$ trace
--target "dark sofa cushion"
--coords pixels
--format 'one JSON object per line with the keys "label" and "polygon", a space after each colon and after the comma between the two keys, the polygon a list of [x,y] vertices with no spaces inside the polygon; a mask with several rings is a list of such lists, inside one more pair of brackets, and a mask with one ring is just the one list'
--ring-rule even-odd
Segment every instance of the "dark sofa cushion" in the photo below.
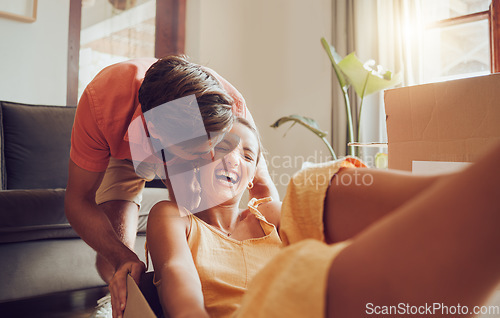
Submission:
{"label": "dark sofa cushion", "polygon": [[4,154],[3,132],[2,124],[3,122],[2,108],[2,104],[0,101],[0,190],[6,189],[7,185],[6,182],[6,178]]}
{"label": "dark sofa cushion", "polygon": [[68,223],[64,211],[64,205],[65,189],[60,189],[44,190],[8,190],[0,191],[0,229],[51,224],[64,224]]}
{"label": "dark sofa cushion", "polygon": [[64,209],[64,201],[65,189],[54,189],[52,190],[8,190],[0,191],[0,243],[18,242],[25,241],[51,238],[74,237],[78,237],[69,224],[65,216]]}
{"label": "dark sofa cushion", "polygon": [[3,139],[7,184],[7,189],[46,189],[65,188],[67,181],[71,131],[75,114],[76,107],[43,106],[29,105],[6,102],[2,102]]}
{"label": "dark sofa cushion", "polygon": [[[0,191],[0,243],[12,243],[46,239],[65,238],[77,238],[79,237],[71,227],[66,218],[64,208],[64,203],[65,189],[35,189],[31,190],[6,190]],[[147,222],[149,212],[154,204],[167,198],[168,192],[166,189],[161,189],[149,188],[144,190],[143,197],[143,201],[139,212],[138,229],[138,233],[145,233]]]}

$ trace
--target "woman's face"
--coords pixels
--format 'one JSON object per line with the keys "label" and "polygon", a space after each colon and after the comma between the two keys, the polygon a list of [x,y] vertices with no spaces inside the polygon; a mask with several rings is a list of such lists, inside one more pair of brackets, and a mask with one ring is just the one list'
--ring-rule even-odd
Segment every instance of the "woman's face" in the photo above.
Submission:
{"label": "woman's face", "polygon": [[200,169],[200,180],[202,195],[202,199],[213,203],[213,206],[225,202],[234,198],[239,200],[249,183],[255,175],[257,158],[259,153],[259,143],[255,132],[243,124],[239,123],[235,123],[232,129],[222,141],[214,148],[215,154],[215,158],[221,158],[205,166]]}

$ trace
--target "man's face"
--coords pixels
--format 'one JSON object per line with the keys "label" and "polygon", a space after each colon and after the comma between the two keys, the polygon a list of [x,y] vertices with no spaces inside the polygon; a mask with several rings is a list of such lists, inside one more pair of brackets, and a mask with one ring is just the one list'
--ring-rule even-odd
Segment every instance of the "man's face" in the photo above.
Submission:
{"label": "man's face", "polygon": [[214,153],[214,149],[223,139],[227,144],[229,140],[232,146],[231,150],[235,148],[238,145],[239,141],[238,137],[232,134],[227,134],[226,132],[220,133],[212,134],[210,139],[203,142],[199,142],[195,144],[186,145],[182,145],[178,144],[169,146],[166,150],[177,157],[186,161],[193,161],[199,165],[203,165],[212,162],[216,159],[217,154]]}
{"label": "man's face", "polygon": [[211,142],[207,141],[207,142],[199,145],[195,147],[184,147],[177,145],[173,145],[167,148],[169,152],[179,158],[188,161],[194,161],[199,159],[203,159],[207,160],[211,159],[214,146]]}
{"label": "man's face", "polygon": [[226,154],[219,151],[214,151],[220,143],[224,143],[225,147],[229,149],[228,153],[232,151],[238,146],[240,139],[236,134],[230,133],[225,134],[213,135],[209,141],[193,143],[189,145],[173,145],[165,149],[171,155],[175,156],[175,159],[165,162],[169,176],[195,169],[198,169],[214,162],[222,158]]}

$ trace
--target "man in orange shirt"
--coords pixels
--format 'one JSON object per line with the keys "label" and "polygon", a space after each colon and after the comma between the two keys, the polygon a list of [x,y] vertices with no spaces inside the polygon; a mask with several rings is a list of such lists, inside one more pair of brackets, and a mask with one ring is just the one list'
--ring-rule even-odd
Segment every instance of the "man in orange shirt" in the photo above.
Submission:
{"label": "man in orange shirt", "polygon": [[[200,160],[210,160],[213,148],[231,127],[234,115],[253,121],[242,96],[233,86],[213,71],[190,62],[181,57],[168,57],[159,60],[151,59],[138,59],[112,65],[101,71],[87,87],[80,100],[77,110],[72,134],[68,183],[66,193],[65,210],[68,219],[74,229],[97,253],[96,266],[101,276],[108,284],[114,274],[124,278],[110,288],[113,308],[120,316],[124,308],[126,297],[126,277],[129,272],[137,283],[145,267],[133,251],[136,235],[139,207],[145,180],[155,178],[151,173],[138,176],[132,159],[130,140],[142,140],[136,136],[131,136],[129,127],[135,118],[145,123],[149,135],[143,140],[144,146],[150,141],[158,141],[163,145],[174,137],[165,134],[169,116],[180,116],[167,113],[164,122],[157,118],[154,125],[147,117],[147,113],[173,101],[188,96],[195,96],[200,115],[208,138],[188,147],[180,147],[171,142],[172,146],[162,150],[163,161],[166,165],[178,163],[194,163]],[[270,178],[265,161],[261,160],[253,187],[250,191],[251,197],[278,196],[276,189]],[[186,195],[188,202],[198,195],[195,177],[192,173],[185,183],[185,191],[176,190],[174,198]],[[172,188],[168,180],[167,169],[163,169],[167,187],[172,196]],[[181,117],[172,119],[182,123]]]}

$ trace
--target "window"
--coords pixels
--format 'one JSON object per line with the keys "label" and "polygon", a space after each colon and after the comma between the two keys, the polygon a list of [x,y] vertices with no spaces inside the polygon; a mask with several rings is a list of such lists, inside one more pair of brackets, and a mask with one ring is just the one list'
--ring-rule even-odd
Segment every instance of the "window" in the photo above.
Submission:
{"label": "window", "polygon": [[423,47],[422,54],[423,60],[422,67],[423,82],[434,82],[467,77],[489,74],[492,68],[490,53],[490,6],[491,0],[449,0],[443,1],[423,0],[422,11],[423,22],[426,27],[423,38]]}
{"label": "window", "polygon": [[138,0],[134,5],[122,10],[116,8],[107,0],[97,0],[88,5],[83,1],[80,40],[78,96],[79,99],[88,83],[95,77],[99,71],[109,65],[130,59],[144,57],[154,57],[155,39],[155,21],[156,9],[155,0]]}
{"label": "window", "polygon": [[186,0],[70,0],[70,17],[68,50],[67,105],[76,105],[79,97],[90,80],[103,68],[108,65],[131,58],[142,57],[159,57],[172,54],[184,54],[185,32],[185,20]]}

